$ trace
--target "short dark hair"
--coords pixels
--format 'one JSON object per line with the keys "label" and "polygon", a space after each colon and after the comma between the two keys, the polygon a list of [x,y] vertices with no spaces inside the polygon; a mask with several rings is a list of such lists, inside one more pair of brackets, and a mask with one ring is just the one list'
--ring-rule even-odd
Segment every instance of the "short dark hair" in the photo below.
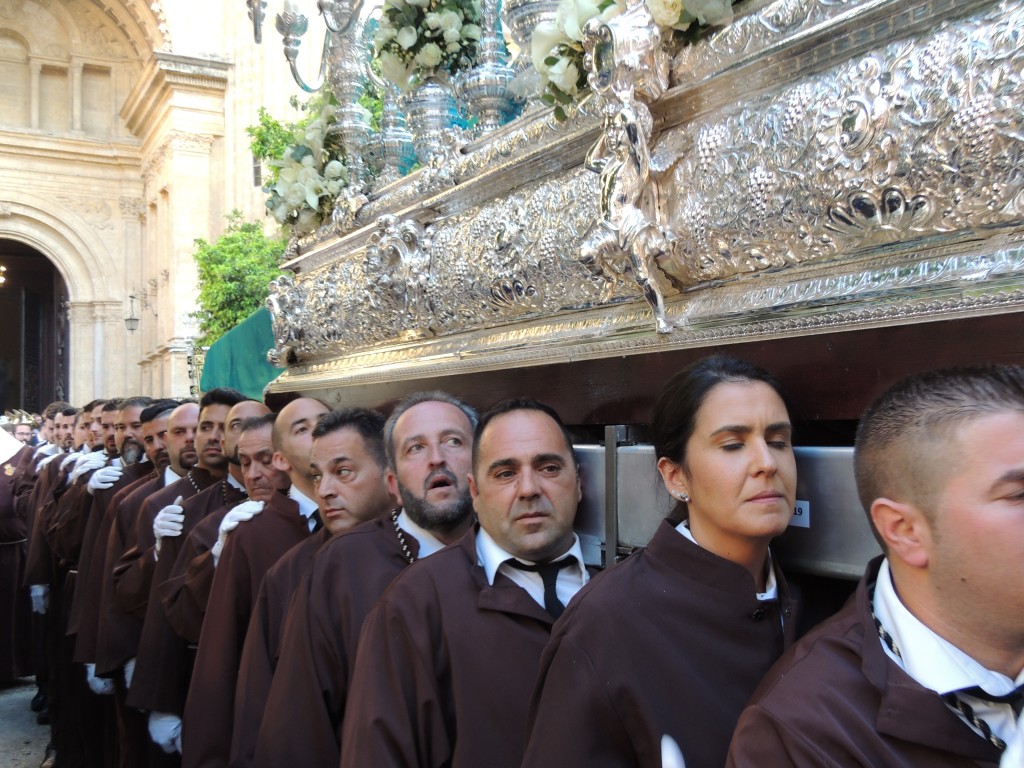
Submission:
{"label": "short dark hair", "polygon": [[395,449],[393,435],[396,423],[404,413],[417,405],[428,402],[439,402],[446,403],[455,407],[462,411],[469,421],[471,431],[476,429],[479,418],[475,409],[457,397],[441,390],[431,390],[412,393],[400,401],[392,411],[384,426],[384,440],[387,459],[387,466],[392,470],[396,469],[395,460]]}
{"label": "short dark hair", "polygon": [[44,420],[52,420],[58,413],[62,412],[65,408],[70,407],[70,403],[63,401],[56,401],[49,404],[44,410],[42,416]]}
{"label": "short dark hair", "polygon": [[180,405],[179,401],[172,399],[162,399],[154,402],[143,410],[140,415],[140,420],[143,424],[148,423],[173,410]]}
{"label": "short dark hair", "polygon": [[105,405],[108,401],[104,399],[95,399],[83,406],[83,410],[91,412],[93,410],[98,406]]}
{"label": "short dark hair", "polygon": [[102,411],[105,413],[120,410],[122,406],[123,398],[113,398],[108,400],[104,403]]}
{"label": "short dark hair", "polygon": [[123,410],[127,408],[136,407],[145,408],[152,404],[153,402],[152,398],[145,396],[130,396],[117,401],[118,405],[116,410]]}
{"label": "short dark hair", "polygon": [[361,437],[366,448],[380,468],[385,469],[388,465],[384,444],[385,417],[377,411],[365,408],[352,407],[333,410],[321,415],[312,433],[312,437],[314,441],[329,434],[345,429],[355,430]]}
{"label": "short dark hair", "polygon": [[[949,465],[940,454],[952,444],[955,431],[967,422],[1000,412],[1024,412],[1024,367],[995,364],[941,369],[916,374],[898,382],[877,398],[864,412],[857,429],[854,454],[855,473],[861,502],[870,519],[870,508],[877,498],[886,498],[913,504],[930,517]],[[880,543],[885,547],[872,522],[872,529]]]}
{"label": "short dark hair", "polygon": [[250,431],[261,429],[265,427],[272,429],[276,421],[277,415],[273,413],[267,413],[262,415],[246,418],[240,423],[239,434],[243,434]]}
{"label": "short dark hair", "polygon": [[224,387],[219,387],[210,390],[202,395],[199,404],[201,411],[207,407],[213,405],[224,405],[230,408],[241,402],[253,399],[232,388]]}
{"label": "short dark hair", "polygon": [[81,409],[68,405],[60,410],[60,415],[67,417],[77,416]]}
{"label": "short dark hair", "polygon": [[[790,412],[789,403],[777,380],[766,371],[755,364],[727,355],[715,354],[692,363],[672,376],[664,385],[653,407],[650,425],[651,440],[657,459],[666,458],[680,466],[686,460],[686,447],[695,430],[697,415],[712,389],[723,383],[759,382],[768,385],[778,394]],[[678,502],[673,512],[674,517],[686,518],[688,514],[685,502]]]}
{"label": "short dark hair", "polygon": [[572,437],[559,415],[552,407],[531,398],[520,397],[503,400],[493,405],[480,416],[479,421],[475,428],[472,450],[472,466],[475,473],[478,459],[480,440],[489,423],[499,416],[518,411],[539,411],[550,417],[558,426],[564,438],[567,449],[578,466],[578,460],[574,450]]}

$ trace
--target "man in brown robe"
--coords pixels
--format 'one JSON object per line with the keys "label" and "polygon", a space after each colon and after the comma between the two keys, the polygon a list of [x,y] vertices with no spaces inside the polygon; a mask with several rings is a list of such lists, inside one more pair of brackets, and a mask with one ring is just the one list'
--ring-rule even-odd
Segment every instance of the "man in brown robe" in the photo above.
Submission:
{"label": "man in brown robe", "polygon": [[24,519],[16,511],[13,492],[16,467],[25,454],[31,454],[32,450],[3,429],[0,434],[0,683],[29,673],[31,666],[29,655],[30,625],[30,604],[27,592],[22,585],[25,555],[27,548],[27,527]]}
{"label": "man in brown robe", "polygon": [[735,732],[726,765],[774,768],[778,766],[863,765],[879,768],[989,766],[1022,764],[1007,753],[1020,748],[1024,733],[1021,712],[1024,677],[1024,368],[992,365],[921,373],[897,383],[870,405],[858,425],[854,461],[859,495],[884,554],[870,563],[855,595],[840,612],[811,631],[772,668],[744,711]]}
{"label": "man in brown robe", "polygon": [[[154,713],[169,713],[179,718],[184,704],[184,695],[191,670],[188,665],[188,646],[169,625],[160,598],[160,585],[170,577],[185,537],[194,526],[207,517],[227,510],[246,500],[247,496],[240,467],[235,458],[242,425],[245,421],[268,414],[269,409],[258,401],[244,400],[231,407],[226,416],[225,429],[225,454],[230,460],[227,476],[202,492],[182,502],[179,526],[175,534],[174,526],[164,527],[157,540],[159,556],[156,565],[128,701],[128,705]],[[156,522],[153,535],[157,536]]]}
{"label": "man in brown robe", "polygon": [[311,564],[314,553],[329,537],[349,530],[360,523],[387,515],[396,505],[386,483],[387,464],[383,438],[384,417],[375,411],[361,408],[335,410],[322,416],[314,430],[310,462],[320,510],[324,521],[323,529],[287,552],[267,573],[261,586],[243,647],[235,699],[234,731],[232,736],[230,765],[234,768],[250,767],[266,701],[277,660],[284,617],[294,591]]}
{"label": "man in brown robe", "polygon": [[540,654],[554,618],[587,577],[572,525],[582,492],[570,438],[554,411],[534,401],[519,400],[500,403],[482,416],[474,434],[473,469],[468,481],[480,525],[441,552],[414,565],[394,581],[364,621],[349,696],[360,705],[347,708],[342,735],[341,766],[518,766],[521,758],[527,705]]}
{"label": "man in brown robe", "polygon": [[466,479],[471,465],[472,434],[478,418],[474,409],[444,392],[422,392],[411,395],[397,405],[385,425],[384,434],[388,463],[387,482],[392,495],[402,500],[403,508],[332,539],[318,552],[310,570],[297,587],[282,630],[278,660],[257,739],[254,764],[260,768],[294,764],[336,765],[339,758],[340,731],[359,635],[365,617],[385,589],[412,561],[433,554],[461,536],[471,525],[472,505]]}
{"label": "man in brown robe", "polygon": [[219,537],[211,552],[216,568],[182,723],[182,766],[226,766],[229,757],[235,690],[243,642],[259,587],[266,572],[288,549],[306,538],[319,519],[309,463],[312,430],[327,407],[314,399],[300,398],[285,406],[276,419],[273,432],[275,465],[289,472],[292,485],[288,497],[277,495],[259,509],[259,502],[249,502],[248,520],[240,525],[241,517],[229,527],[230,513],[222,523]]}

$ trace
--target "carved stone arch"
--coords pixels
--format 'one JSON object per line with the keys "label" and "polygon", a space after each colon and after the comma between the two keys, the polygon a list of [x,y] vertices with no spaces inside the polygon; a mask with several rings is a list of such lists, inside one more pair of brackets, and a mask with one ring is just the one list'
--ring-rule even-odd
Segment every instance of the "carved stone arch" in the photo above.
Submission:
{"label": "carved stone arch", "polygon": [[54,265],[63,278],[71,303],[121,300],[112,290],[116,285],[115,281],[101,279],[105,276],[119,275],[123,270],[113,260],[102,242],[89,225],[73,213],[65,210],[54,213],[52,202],[23,192],[14,192],[13,199],[0,203],[0,239],[9,239],[25,243],[45,255]]}

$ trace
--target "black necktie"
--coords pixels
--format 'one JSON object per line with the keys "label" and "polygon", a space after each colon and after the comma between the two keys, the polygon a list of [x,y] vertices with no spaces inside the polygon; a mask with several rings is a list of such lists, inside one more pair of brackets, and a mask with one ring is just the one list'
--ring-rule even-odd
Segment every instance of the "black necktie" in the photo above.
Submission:
{"label": "black necktie", "polygon": [[556,587],[558,573],[561,569],[574,565],[577,561],[575,556],[571,555],[563,559],[553,562],[534,564],[528,564],[514,558],[504,561],[509,565],[520,570],[539,573],[544,587],[544,607],[554,619],[559,618],[564,610],[565,606],[558,598]]}
{"label": "black necktie", "polygon": [[324,526],[323,521],[318,509],[314,509],[311,518],[313,522],[313,526],[310,534],[314,534],[321,530]]}

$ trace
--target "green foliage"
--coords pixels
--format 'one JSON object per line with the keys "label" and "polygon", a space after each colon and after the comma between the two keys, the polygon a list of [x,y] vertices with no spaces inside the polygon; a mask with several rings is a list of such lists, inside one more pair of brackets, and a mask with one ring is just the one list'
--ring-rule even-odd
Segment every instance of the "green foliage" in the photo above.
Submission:
{"label": "green foliage", "polygon": [[286,240],[267,238],[260,223],[244,221],[240,212],[234,211],[228,217],[228,227],[224,234],[212,244],[200,238],[195,241],[197,248],[194,257],[198,268],[199,286],[198,310],[193,315],[199,322],[202,336],[196,341],[197,345],[208,346],[263,305],[268,294],[268,283],[282,273],[278,266],[286,246]]}

